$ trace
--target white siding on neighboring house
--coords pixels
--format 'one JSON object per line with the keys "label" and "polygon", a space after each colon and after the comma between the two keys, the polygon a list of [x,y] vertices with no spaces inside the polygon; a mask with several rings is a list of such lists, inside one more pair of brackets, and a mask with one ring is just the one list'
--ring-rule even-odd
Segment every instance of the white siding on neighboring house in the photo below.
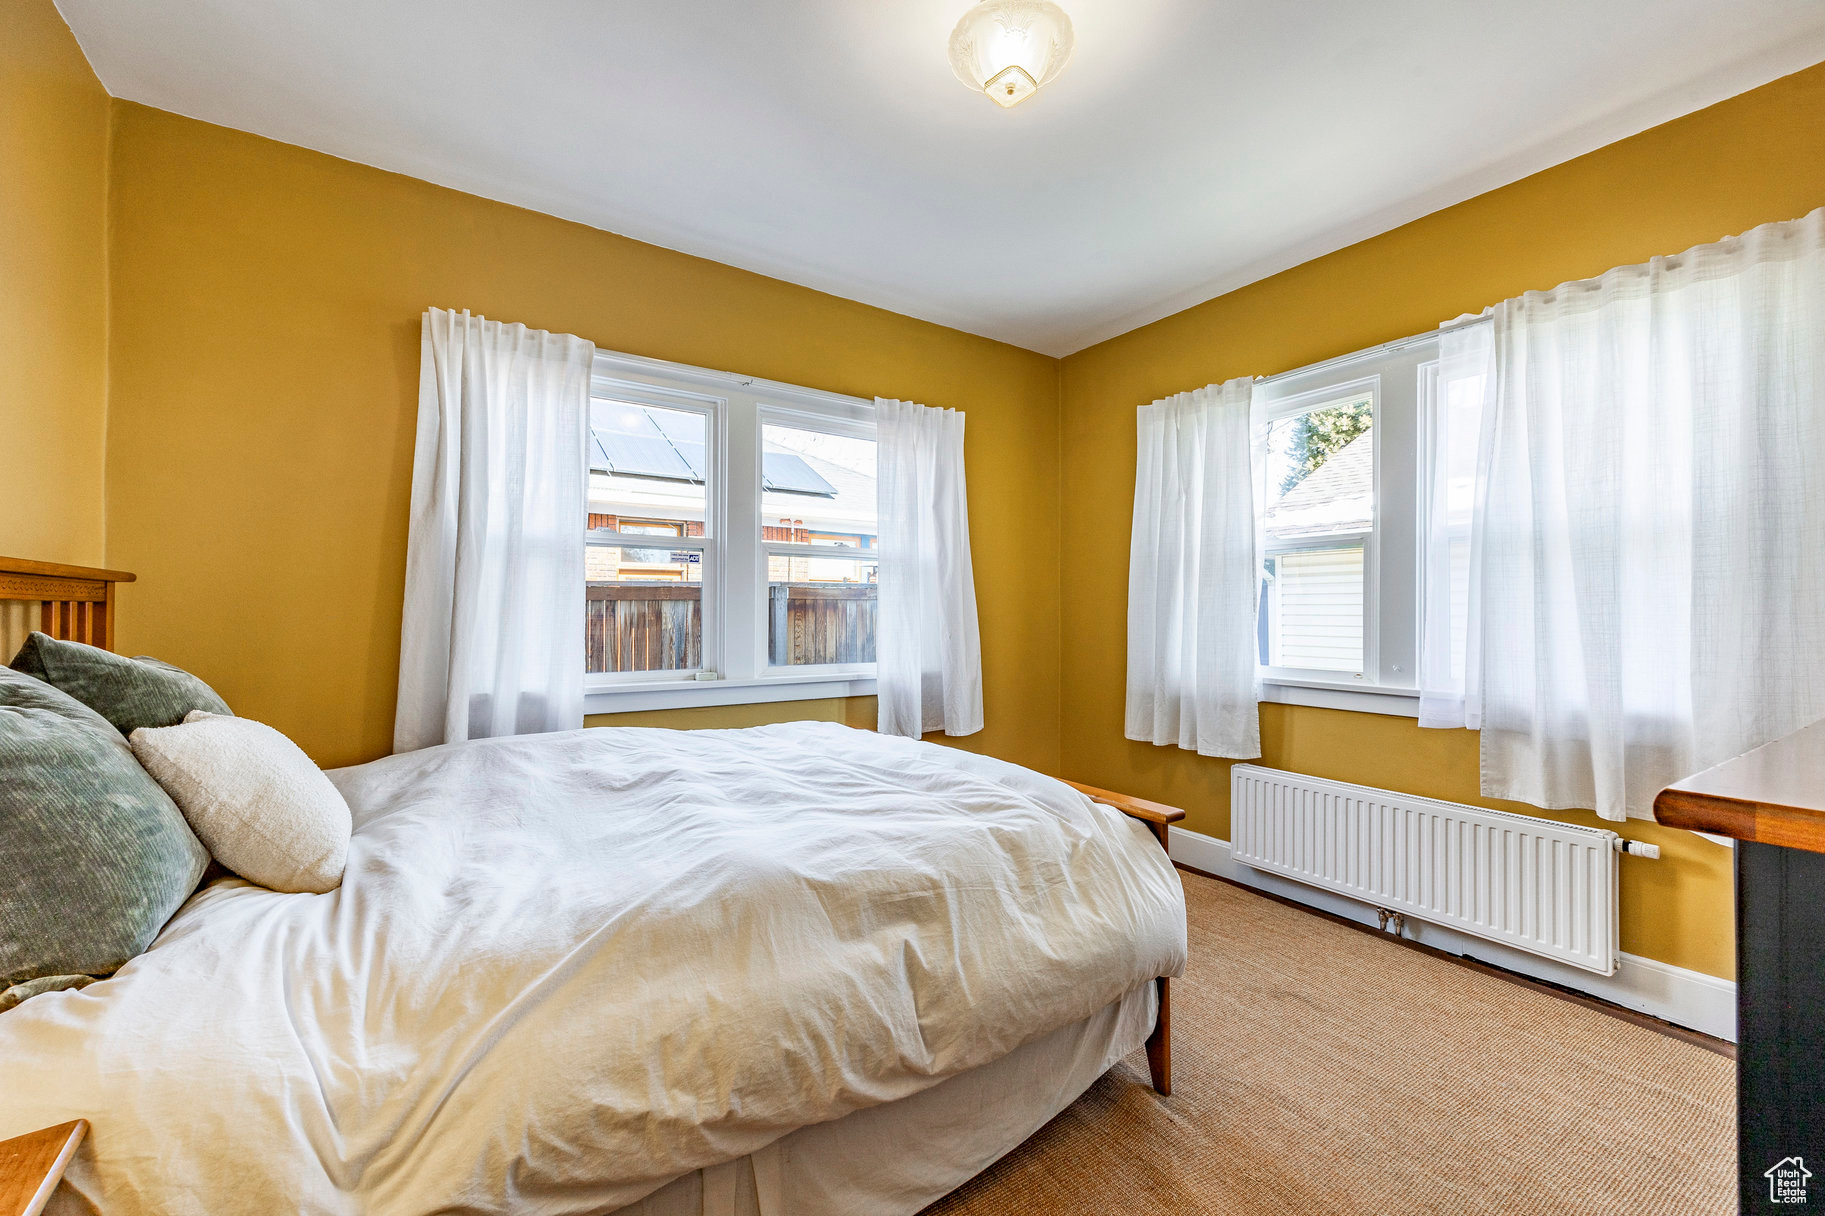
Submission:
{"label": "white siding on neighboring house", "polygon": [[1373,527],[1374,505],[1373,430],[1361,434],[1305,477],[1266,511],[1264,529],[1270,579],[1265,589],[1263,664],[1275,668],[1356,674],[1363,673],[1365,592],[1363,535]]}
{"label": "white siding on neighboring house", "polygon": [[1364,565],[1361,545],[1337,549],[1308,549],[1283,552],[1272,557],[1274,575],[1267,592],[1273,599],[1271,619],[1278,625],[1271,634],[1268,661],[1272,666],[1358,673],[1363,666]]}

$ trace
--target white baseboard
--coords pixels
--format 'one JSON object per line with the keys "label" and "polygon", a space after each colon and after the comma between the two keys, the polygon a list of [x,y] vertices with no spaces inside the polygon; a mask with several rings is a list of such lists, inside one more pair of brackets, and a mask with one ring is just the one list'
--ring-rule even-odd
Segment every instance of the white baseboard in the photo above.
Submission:
{"label": "white baseboard", "polygon": [[[1408,919],[1405,936],[1412,941],[1586,993],[1590,996],[1734,1043],[1736,1036],[1736,983],[1636,955],[1621,952],[1617,972],[1607,977],[1437,925]],[[1233,861],[1229,842],[1174,826],[1170,830],[1171,857],[1193,868],[1360,923],[1376,924],[1375,908],[1355,900]]]}

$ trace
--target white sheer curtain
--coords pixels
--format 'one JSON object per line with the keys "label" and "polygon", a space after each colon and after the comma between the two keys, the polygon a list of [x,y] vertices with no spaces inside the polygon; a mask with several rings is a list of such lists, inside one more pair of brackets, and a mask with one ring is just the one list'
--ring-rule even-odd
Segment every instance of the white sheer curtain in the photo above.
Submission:
{"label": "white sheer curtain", "polygon": [[434,308],[423,316],[420,390],[408,548],[395,751],[460,740],[582,727],[585,654],[585,579],[586,447],[592,343]]}
{"label": "white sheer curtain", "polygon": [[1177,746],[1213,757],[1259,757],[1257,602],[1259,580],[1251,420],[1253,380],[1243,378],[1165,399],[1138,410],[1138,445],[1128,601],[1128,653],[1125,734],[1130,739]]}
{"label": "white sheer curtain", "polygon": [[[1804,218],[1506,302],[1492,310],[1490,368],[1470,544],[1464,712],[1457,721],[1435,687],[1429,724],[1481,727],[1483,793],[1551,808],[1592,807],[1605,817],[1650,816],[1653,794],[1671,781],[1825,716],[1825,208]],[[1429,554],[1432,579],[1441,577],[1437,547]],[[1429,650],[1443,633],[1427,626]]]}
{"label": "white sheer curtain", "polygon": [[914,737],[941,729],[946,735],[967,735],[983,729],[983,710],[979,631],[970,548],[964,462],[965,416],[960,412],[892,400],[876,399],[879,555],[877,638],[878,729],[883,733]]}
{"label": "white sheer curtain", "polygon": [[1481,707],[1465,690],[1480,690],[1480,580],[1472,577],[1479,490],[1487,484],[1486,405],[1495,384],[1493,323],[1486,319],[1470,324],[1455,324],[1440,335],[1439,361],[1424,417],[1426,461],[1422,464],[1420,562],[1425,574],[1420,609],[1419,722],[1422,727],[1478,727]]}

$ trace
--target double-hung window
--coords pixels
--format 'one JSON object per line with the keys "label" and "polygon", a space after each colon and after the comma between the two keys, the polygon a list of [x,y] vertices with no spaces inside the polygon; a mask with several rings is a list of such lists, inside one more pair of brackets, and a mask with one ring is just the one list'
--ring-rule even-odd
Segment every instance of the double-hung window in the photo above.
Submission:
{"label": "double-hung window", "polygon": [[1261,381],[1256,386],[1253,416],[1261,563],[1257,636],[1259,669],[1266,700],[1410,715],[1417,712],[1418,607],[1421,595],[1418,538],[1421,480],[1436,373],[1437,341],[1430,336],[1383,346]]}
{"label": "double-hung window", "polygon": [[587,518],[587,709],[594,712],[872,694],[878,576],[873,408],[871,401],[681,365],[599,352],[592,377]]}

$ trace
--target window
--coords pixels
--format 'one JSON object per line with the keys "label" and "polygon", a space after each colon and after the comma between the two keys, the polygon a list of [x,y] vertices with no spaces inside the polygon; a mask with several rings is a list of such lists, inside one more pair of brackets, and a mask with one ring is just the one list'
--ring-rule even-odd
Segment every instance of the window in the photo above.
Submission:
{"label": "window", "polygon": [[[705,670],[705,559],[716,555],[708,525],[716,473],[708,442],[718,416],[717,402],[706,401],[687,408],[659,405],[656,398],[634,391],[592,398],[587,553],[587,672],[592,676],[685,675]],[[664,547],[651,545],[653,536],[666,539]]]}
{"label": "window", "polygon": [[1254,414],[1262,561],[1257,634],[1260,668],[1267,699],[1402,714],[1416,713],[1419,480],[1437,353],[1436,338],[1429,336],[1380,347],[1262,381],[1257,385]]}
{"label": "window", "polygon": [[1301,396],[1282,403],[1262,426],[1264,459],[1262,531],[1264,556],[1258,632],[1261,665],[1276,672],[1341,672],[1360,680],[1366,665],[1365,558],[1372,552],[1375,532],[1374,383],[1323,390],[1316,404]]}
{"label": "window", "polygon": [[769,667],[780,668],[874,663],[878,573],[874,439],[855,434],[833,433],[801,425],[762,425],[762,533],[767,565]]}
{"label": "window", "polygon": [[587,665],[590,712],[872,693],[878,575],[872,402],[812,390],[604,352],[597,355],[592,384],[587,566]]}

